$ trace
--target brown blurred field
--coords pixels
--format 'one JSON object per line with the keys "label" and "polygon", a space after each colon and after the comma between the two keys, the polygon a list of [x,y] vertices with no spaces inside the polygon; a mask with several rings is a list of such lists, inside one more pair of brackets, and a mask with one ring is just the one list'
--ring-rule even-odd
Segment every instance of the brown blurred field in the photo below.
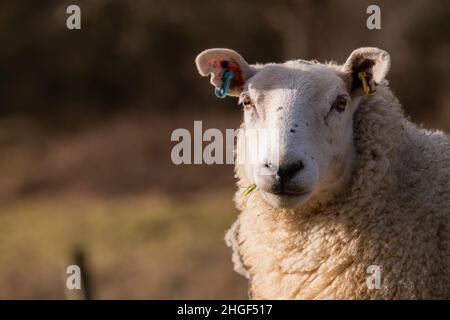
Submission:
{"label": "brown blurred field", "polygon": [[208,79],[199,77],[193,62],[196,54],[209,47],[229,47],[241,52],[250,63],[280,61],[295,58],[344,61],[353,49],[363,46],[377,46],[391,52],[392,66],[388,79],[410,118],[426,127],[450,131],[450,2],[441,0],[376,1],[382,11],[382,30],[370,31],[365,27],[366,9],[373,1],[327,0],[237,1],[128,1],[124,0],[76,1],[82,9],[82,31],[68,31],[65,26],[67,2],[52,0],[44,3],[4,1],[0,4],[0,223],[0,299],[65,299],[71,296],[64,288],[66,267],[73,262],[74,249],[80,248],[85,255],[94,299],[222,299],[247,298],[246,280],[233,272],[230,254],[223,241],[224,234],[238,213],[231,202],[234,191],[233,167],[226,165],[173,165],[170,158],[172,131],[177,128],[193,129],[193,120],[203,120],[203,128],[238,128],[241,112],[234,99],[215,100]]}
{"label": "brown blurred field", "polygon": [[223,244],[222,237],[235,213],[227,194],[208,194],[209,201],[205,202],[203,198],[181,199],[152,194],[104,201],[79,197],[48,198],[42,197],[0,207],[2,214],[0,218],[0,298],[43,299],[61,299],[68,296],[64,288],[65,283],[64,270],[71,262],[72,250],[80,246],[85,251],[94,299],[229,299],[246,298],[245,283],[233,272],[229,255]]}
{"label": "brown blurred field", "polygon": [[[182,123],[193,123],[195,115],[184,115],[170,123],[160,120],[149,125],[148,121],[155,121],[154,117],[113,117],[98,127],[87,126],[76,132],[63,134],[53,138],[49,132],[26,123],[21,123],[29,132],[14,131],[18,123],[3,123],[2,140],[4,151],[0,163],[3,178],[0,184],[0,285],[0,298],[41,299],[62,299],[72,297],[65,287],[65,270],[69,264],[77,264],[73,259],[74,250],[81,248],[86,256],[93,299],[230,299],[246,298],[246,282],[232,270],[230,255],[224,244],[223,236],[237,214],[231,199],[233,192],[233,176],[232,167],[215,168],[201,165],[184,168],[170,164],[170,132]],[[204,124],[220,127],[233,125],[233,119],[208,121]]]}

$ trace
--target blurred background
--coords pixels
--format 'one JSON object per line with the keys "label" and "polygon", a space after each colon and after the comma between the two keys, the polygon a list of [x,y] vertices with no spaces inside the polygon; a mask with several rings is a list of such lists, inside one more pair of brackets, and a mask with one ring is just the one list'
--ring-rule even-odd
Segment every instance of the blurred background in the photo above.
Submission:
{"label": "blurred background", "polygon": [[[175,128],[186,128],[193,132],[193,120],[203,120],[203,128],[238,128],[242,112],[234,99],[215,99],[208,79],[199,77],[194,64],[196,54],[210,47],[230,47],[241,53],[250,63],[302,59],[334,60],[342,64],[353,49],[363,46],[377,46],[390,52],[393,64],[387,79],[413,121],[450,132],[450,2],[445,0],[421,1],[343,1],[323,0],[239,1],[154,0],[28,1],[10,1],[0,2],[0,263],[0,299],[67,299],[74,294],[65,289],[67,265],[82,263],[89,280],[89,297],[96,299],[218,299],[246,298],[247,282],[233,271],[230,254],[222,239],[237,214],[232,202],[235,185],[232,165],[172,165],[170,150],[176,143],[169,140]],[[66,28],[66,8],[72,4],[80,5],[82,13],[82,30],[70,31]],[[381,7],[381,30],[368,30],[366,9],[372,3]]]}

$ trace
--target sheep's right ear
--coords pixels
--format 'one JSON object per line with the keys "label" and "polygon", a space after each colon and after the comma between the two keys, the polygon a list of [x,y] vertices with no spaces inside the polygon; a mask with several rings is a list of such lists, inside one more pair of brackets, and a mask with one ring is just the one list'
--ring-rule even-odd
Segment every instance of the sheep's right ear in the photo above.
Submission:
{"label": "sheep's right ear", "polygon": [[247,63],[235,50],[215,48],[217,49],[209,49],[200,53],[195,60],[198,71],[203,76],[207,76],[211,74],[211,84],[216,87],[221,88],[224,81],[224,75],[225,71],[230,71],[233,73],[233,77],[230,83],[230,86],[227,94],[231,96],[239,96],[243,89],[245,82],[257,71]]}

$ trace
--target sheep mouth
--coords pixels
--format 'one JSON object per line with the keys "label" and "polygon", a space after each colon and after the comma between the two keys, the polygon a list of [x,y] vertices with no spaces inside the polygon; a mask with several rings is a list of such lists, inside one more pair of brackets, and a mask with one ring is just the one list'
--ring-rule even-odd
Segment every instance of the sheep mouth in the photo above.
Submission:
{"label": "sheep mouth", "polygon": [[309,198],[311,194],[310,190],[293,191],[280,191],[274,192],[268,191],[262,192],[262,198],[270,205],[275,208],[286,208],[286,209],[299,207],[305,203]]}
{"label": "sheep mouth", "polygon": [[306,195],[310,193],[309,191],[301,191],[297,192],[287,191],[278,191],[276,192],[269,192],[272,193],[274,195],[282,197],[300,196],[302,196]]}
{"label": "sheep mouth", "polygon": [[287,188],[286,186],[280,185],[276,185],[271,187],[271,189],[267,190],[267,192],[273,195],[281,197],[300,197],[306,195],[310,193],[310,190],[308,190],[304,188],[291,188],[293,187]]}
{"label": "sheep mouth", "polygon": [[280,199],[289,200],[294,200],[299,199],[297,200],[306,199],[310,194],[310,192],[308,191],[305,191],[301,192],[288,192],[270,193],[273,194],[271,195]]}

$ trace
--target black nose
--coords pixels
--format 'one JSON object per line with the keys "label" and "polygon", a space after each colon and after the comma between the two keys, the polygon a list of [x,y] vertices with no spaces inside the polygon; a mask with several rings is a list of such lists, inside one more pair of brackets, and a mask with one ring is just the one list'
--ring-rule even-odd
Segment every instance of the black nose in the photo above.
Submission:
{"label": "black nose", "polygon": [[282,183],[286,182],[292,179],[298,172],[304,168],[304,165],[302,161],[296,161],[296,162],[285,165],[279,167],[277,174],[280,179]]}

